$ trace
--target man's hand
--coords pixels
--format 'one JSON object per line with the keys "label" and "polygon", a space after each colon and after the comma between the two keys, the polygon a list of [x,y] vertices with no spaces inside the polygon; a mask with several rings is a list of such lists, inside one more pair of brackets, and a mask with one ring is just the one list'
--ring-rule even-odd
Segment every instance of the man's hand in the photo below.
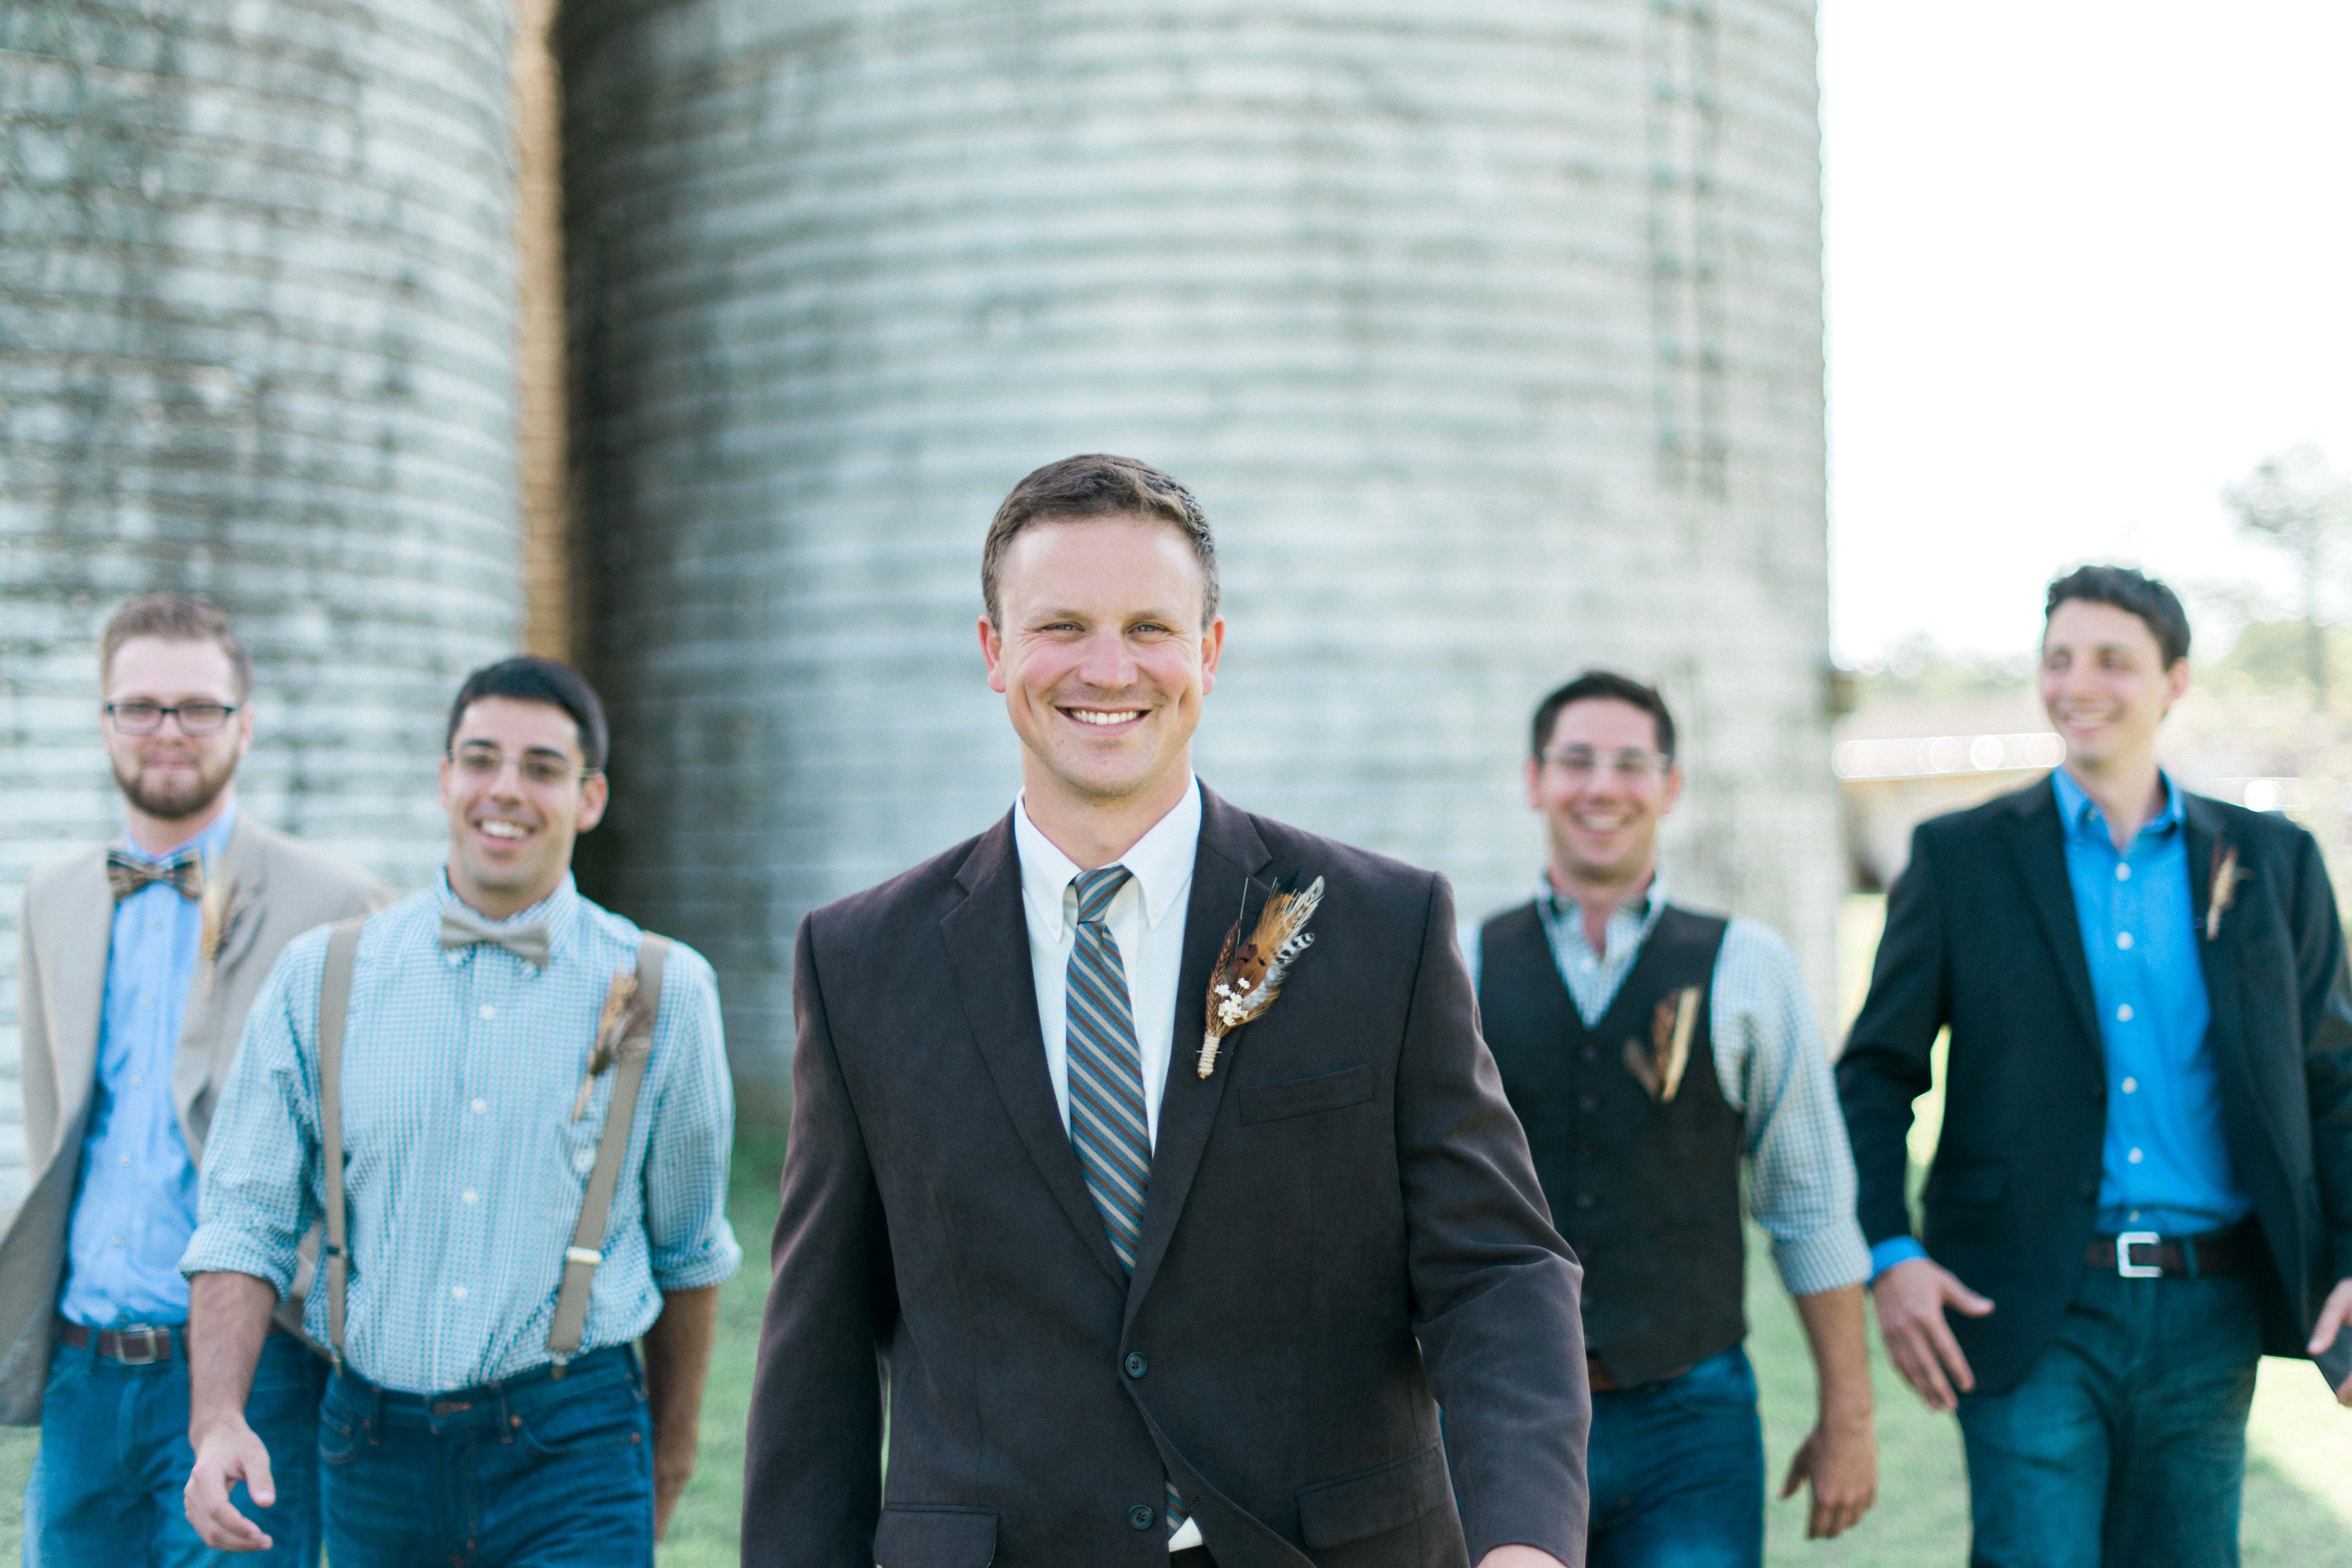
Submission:
{"label": "man's hand", "polygon": [[642,1343],[654,1430],[655,1539],[662,1540],[673,1511],[695,1468],[699,1412],[716,1326],[718,1290],[712,1287],[665,1292],[663,1310],[645,1336]]}
{"label": "man's hand", "polygon": [[184,1489],[184,1510],[189,1521],[208,1547],[234,1552],[268,1550],[273,1540],[234,1505],[228,1493],[235,1481],[243,1480],[255,1505],[265,1510],[275,1505],[275,1491],[267,1447],[239,1416],[221,1421],[205,1433],[196,1448],[195,1462]]}
{"label": "man's hand", "polygon": [[655,1540],[664,1539],[670,1518],[696,1468],[698,1422],[669,1421],[656,1424],[654,1436]]}
{"label": "man's hand", "polygon": [[1969,1289],[1953,1275],[1931,1260],[1921,1257],[1895,1264],[1879,1276],[1872,1289],[1885,1347],[1896,1368],[1930,1408],[1947,1413],[1957,1409],[1956,1385],[1960,1392],[1973,1391],[1974,1376],[1944,1316],[1948,1307],[1973,1318],[1990,1314],[1995,1303]]}
{"label": "man's hand", "polygon": [[1559,1559],[1536,1547],[1521,1544],[1508,1544],[1494,1548],[1482,1558],[1478,1568],[1565,1568]]}
{"label": "man's hand", "polygon": [[[2352,1278],[2337,1283],[2325,1302],[2307,1349],[2314,1357],[2321,1355],[2333,1344],[2337,1335],[2352,1320]],[[2335,1390],[2339,1405],[2352,1406],[2352,1374]]]}
{"label": "man's hand", "polygon": [[1807,1533],[1809,1539],[1832,1539],[1860,1521],[1874,1502],[1877,1486],[1877,1458],[1871,1416],[1866,1413],[1859,1419],[1825,1420],[1815,1426],[1795,1455],[1779,1495],[1783,1500],[1793,1496],[1809,1480],[1812,1489]]}

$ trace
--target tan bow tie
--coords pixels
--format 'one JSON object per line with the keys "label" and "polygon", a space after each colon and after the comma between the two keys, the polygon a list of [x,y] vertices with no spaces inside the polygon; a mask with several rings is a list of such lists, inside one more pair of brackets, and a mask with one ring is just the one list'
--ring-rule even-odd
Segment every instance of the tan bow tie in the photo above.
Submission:
{"label": "tan bow tie", "polygon": [[202,895],[203,871],[200,861],[192,855],[165,863],[149,861],[121,850],[110,850],[107,857],[106,872],[114,900],[119,902],[152,884],[161,883],[170,886],[185,899],[195,901]]}
{"label": "tan bow tie", "polygon": [[443,906],[438,943],[445,950],[486,943],[500,947],[539,968],[545,968],[551,957],[550,927],[545,919],[521,925],[493,924],[462,904],[453,902]]}

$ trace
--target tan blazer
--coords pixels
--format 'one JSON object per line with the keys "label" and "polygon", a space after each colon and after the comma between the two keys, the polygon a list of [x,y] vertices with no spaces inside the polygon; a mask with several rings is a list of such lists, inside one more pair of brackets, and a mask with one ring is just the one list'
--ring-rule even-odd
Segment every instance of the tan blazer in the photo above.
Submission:
{"label": "tan blazer", "polygon": [[[20,927],[19,1008],[23,1116],[29,1192],[0,1245],[0,1425],[38,1425],[56,1320],[56,1304],[92,1093],[114,909],[103,847],[93,847],[36,871],[27,885]],[[200,963],[185,1011],[174,1062],[173,1097],[190,1156],[200,1163],[210,1121],[240,1042],[247,1014],[276,958],[291,939],[314,926],[383,907],[391,891],[366,872],[261,826],[242,812],[222,860],[233,882],[215,964],[208,977]]]}

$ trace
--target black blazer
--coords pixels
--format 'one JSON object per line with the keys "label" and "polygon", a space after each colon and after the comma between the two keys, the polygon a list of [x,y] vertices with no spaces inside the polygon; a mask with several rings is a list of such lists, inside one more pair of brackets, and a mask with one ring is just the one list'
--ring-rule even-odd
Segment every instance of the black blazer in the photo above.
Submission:
{"label": "black blazer", "polygon": [[[1838,1064],[1837,1077],[1860,1179],[1860,1221],[1871,1244],[1910,1232],[1904,1186],[1912,1100],[1930,1087],[1929,1050],[1939,1030],[1951,1029],[1941,1142],[1926,1185],[1923,1243],[1933,1258],[1997,1305],[1987,1318],[1949,1318],[1982,1392],[2000,1393],[2019,1382],[2052,1338],[2083,1266],[2101,1184],[2106,1072],[2053,788],[2047,779],[1977,808],[1936,818],[1917,828],[1908,866],[1894,885],[1868,997]],[[2186,847],[2231,1154],[2254,1205],[2273,1268],[2263,1282],[2265,1352],[2301,1356],[2318,1307],[2337,1279],[2352,1275],[2352,1000],[2347,1000],[2345,947],[2330,882],[2312,836],[2290,821],[2183,793]],[[2243,873],[2212,941],[2204,932],[2218,853],[2233,847]]]}
{"label": "black blazer", "polygon": [[[1579,1268],[1556,1233],[1477,1023],[1444,879],[1236,811],[1205,790],[1171,1063],[1133,1282],[1123,1277],[1058,1114],[1046,1073],[1011,820],[887,883],[812,913],[797,936],[795,1101],[749,1436],[742,1561],[761,1568],[1166,1568],[1162,1473],[1174,1478],[1222,1568],[1440,1568],[1520,1542],[1581,1563],[1589,1406],[1579,1312]],[[1233,1035],[1211,1079],[1195,1076],[1208,973],[1245,887],[1294,869],[1327,880],[1312,945],[1266,1016]],[[887,1497],[880,1474],[886,1399],[889,1422]]]}

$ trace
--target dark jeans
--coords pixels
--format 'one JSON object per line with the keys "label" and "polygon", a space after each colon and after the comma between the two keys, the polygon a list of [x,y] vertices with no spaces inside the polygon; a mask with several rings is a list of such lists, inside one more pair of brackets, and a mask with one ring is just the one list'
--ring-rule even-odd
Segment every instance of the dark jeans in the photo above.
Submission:
{"label": "dark jeans", "polygon": [[644,1384],[630,1348],[616,1347],[578,1358],[561,1380],[538,1373],[431,1398],[383,1393],[346,1374],[331,1380],[320,1415],[319,1447],[327,1522],[327,1551],[332,1568],[626,1568],[653,1563],[652,1431]]}
{"label": "dark jeans", "polygon": [[1969,1468],[1974,1532],[1970,1562],[1977,1568],[2222,1568],[2237,1563],[2247,1420],[2262,1345],[2254,1286],[2242,1278],[2124,1279],[2111,1272],[2085,1269],[2054,1340],[2018,1386],[2001,1394],[1962,1396],[1958,1410]]}
{"label": "dark jeans", "polygon": [[56,1346],[43,1400],[40,1446],[26,1492],[23,1544],[26,1568],[89,1568],[100,1564],[142,1568],[189,1568],[234,1563],[258,1568],[315,1568],[321,1535],[316,1455],[318,1409],[328,1365],[287,1333],[266,1335],[245,1415],[269,1451],[278,1502],[267,1510],[254,1506],[241,1483],[231,1493],[236,1505],[272,1537],[268,1552],[232,1556],[206,1548],[184,1516],[183,1491],[194,1460],[188,1439],[189,1381],[184,1358],[132,1367],[100,1355],[95,1347]]}
{"label": "dark jeans", "polygon": [[1588,1568],[1756,1568],[1762,1563],[1764,1467],[1757,1385],[1745,1349],[1736,1347],[1698,1363],[1679,1378],[1594,1394],[1588,1462],[1591,1499]]}

